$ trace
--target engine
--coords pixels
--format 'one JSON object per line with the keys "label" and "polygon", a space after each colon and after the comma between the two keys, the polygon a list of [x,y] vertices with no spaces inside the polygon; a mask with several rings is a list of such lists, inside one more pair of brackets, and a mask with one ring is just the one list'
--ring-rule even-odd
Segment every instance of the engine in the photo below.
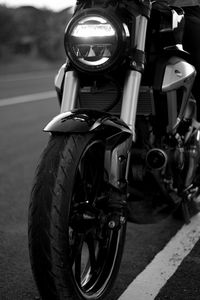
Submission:
{"label": "engine", "polygon": [[151,196],[153,192],[155,198],[155,195],[159,191],[165,197],[175,202],[179,202],[184,190],[190,196],[197,193],[200,178],[196,178],[195,183],[194,181],[195,175],[199,166],[198,163],[200,156],[200,130],[192,127],[188,120],[181,124],[175,135],[166,135],[158,138],[155,134],[149,117],[138,121],[137,140],[135,147],[132,148],[131,163],[131,171],[129,175],[129,182],[137,188],[137,195],[142,195],[145,188],[147,194]]}

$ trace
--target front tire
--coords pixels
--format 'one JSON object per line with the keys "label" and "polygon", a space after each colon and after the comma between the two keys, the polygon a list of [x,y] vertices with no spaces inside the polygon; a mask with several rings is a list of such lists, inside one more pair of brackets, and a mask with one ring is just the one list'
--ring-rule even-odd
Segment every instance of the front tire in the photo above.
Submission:
{"label": "front tire", "polygon": [[108,211],[106,206],[108,194],[108,185],[104,168],[104,161],[105,145],[102,139],[98,138],[92,133],[86,134],[59,135],[52,136],[44,153],[37,171],[35,182],[32,191],[29,212],[29,246],[30,258],[33,272],[38,289],[43,300],[86,299],[103,299],[111,288],[117,275],[121,261],[125,237],[126,223],[117,230],[110,230],[106,223]]}

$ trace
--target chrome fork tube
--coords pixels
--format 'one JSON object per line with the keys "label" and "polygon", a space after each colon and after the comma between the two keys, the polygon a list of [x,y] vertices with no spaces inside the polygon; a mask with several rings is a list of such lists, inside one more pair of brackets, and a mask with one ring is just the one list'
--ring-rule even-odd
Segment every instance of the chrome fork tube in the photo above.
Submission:
{"label": "chrome fork tube", "polygon": [[[136,119],[137,107],[138,100],[141,81],[142,76],[141,72],[136,70],[137,66],[137,62],[133,60],[132,65],[133,70],[130,70],[127,75],[124,86],[123,96],[122,103],[121,118],[129,127],[132,130],[133,134],[133,140],[135,140],[135,123]],[[136,49],[144,52],[145,50],[146,32],[148,19],[144,16],[139,16],[137,22],[137,27],[136,25],[137,31],[135,32],[137,32],[135,44],[136,44]]]}
{"label": "chrome fork tube", "polygon": [[78,95],[79,85],[79,80],[75,71],[67,71],[65,74],[64,85],[63,94],[62,96],[61,113],[71,110],[74,108],[75,108]]}
{"label": "chrome fork tube", "polygon": [[135,140],[135,126],[137,107],[138,99],[140,86],[141,80],[141,73],[140,73],[136,71],[129,71],[125,82],[123,96],[122,103],[121,118],[129,127],[132,130],[133,134],[133,140]]}

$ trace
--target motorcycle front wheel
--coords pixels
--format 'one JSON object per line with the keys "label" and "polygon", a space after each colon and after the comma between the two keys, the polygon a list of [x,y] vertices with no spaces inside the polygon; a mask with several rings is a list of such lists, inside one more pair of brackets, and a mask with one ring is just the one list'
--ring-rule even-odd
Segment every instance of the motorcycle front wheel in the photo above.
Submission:
{"label": "motorcycle front wheel", "polygon": [[34,185],[32,190],[29,211],[29,247],[31,266],[40,295],[43,300],[90,299],[103,299],[110,290],[116,278],[120,266],[125,238],[126,224],[122,225],[119,230],[110,230],[107,223],[107,212],[106,204],[108,195],[104,161],[105,148],[104,141],[93,134],[86,134],[56,135],[51,137],[38,167]]}

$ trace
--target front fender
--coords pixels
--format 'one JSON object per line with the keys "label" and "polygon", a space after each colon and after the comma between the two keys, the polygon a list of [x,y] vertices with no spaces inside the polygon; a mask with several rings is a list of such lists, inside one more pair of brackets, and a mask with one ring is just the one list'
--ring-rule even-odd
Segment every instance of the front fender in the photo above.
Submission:
{"label": "front fender", "polygon": [[79,109],[74,109],[74,110],[62,113],[53,118],[46,126],[44,129],[45,132],[64,133],[81,133],[95,131],[104,130],[106,126],[106,128],[114,128],[118,131],[122,131],[132,135],[132,133],[129,127],[122,120],[117,117],[105,112],[95,110]]}
{"label": "front fender", "polygon": [[122,190],[126,187],[128,166],[129,162],[128,158],[130,151],[132,143],[132,132],[128,126],[124,122],[118,118],[110,114],[99,111],[90,110],[82,109],[75,109],[75,110],[67,112],[60,114],[50,121],[44,129],[44,131],[54,133],[64,134],[69,133],[84,133],[93,132],[97,133],[100,137],[104,139],[106,143],[105,164],[105,168],[109,177],[109,181],[111,185],[118,189]]}

